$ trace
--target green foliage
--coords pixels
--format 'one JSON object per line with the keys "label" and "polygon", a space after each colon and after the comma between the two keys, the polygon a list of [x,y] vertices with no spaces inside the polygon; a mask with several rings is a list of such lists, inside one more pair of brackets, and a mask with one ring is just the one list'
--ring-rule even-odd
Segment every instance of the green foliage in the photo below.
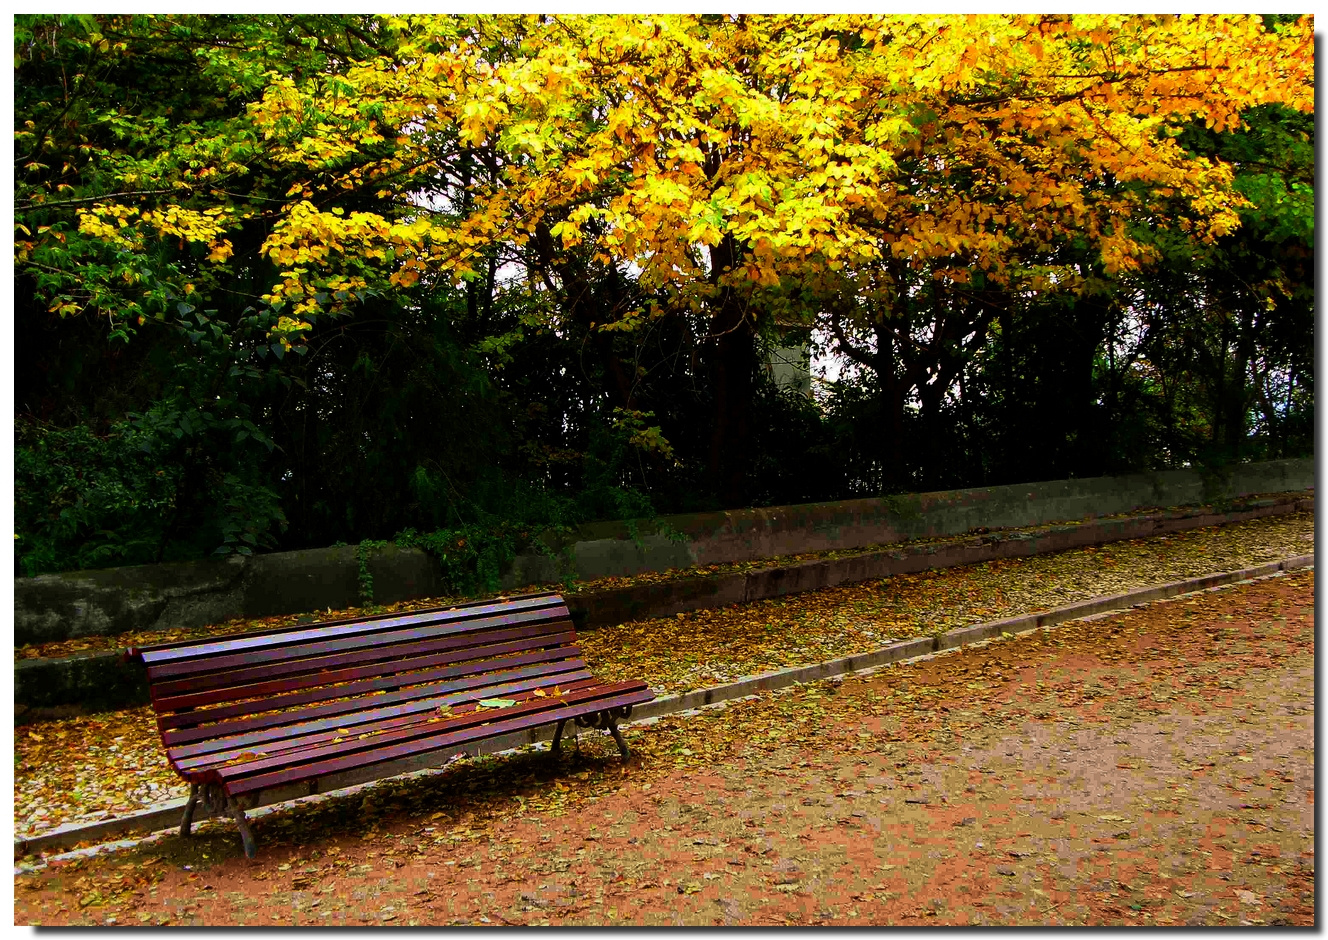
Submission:
{"label": "green foliage", "polygon": [[446,497],[435,479],[423,468],[418,468],[411,484],[417,496],[444,500],[451,523],[423,533],[410,526],[395,535],[396,544],[423,549],[438,558],[448,591],[461,595],[499,591],[502,576],[519,553],[532,552],[558,558],[553,546],[573,533],[577,524],[602,519],[626,519],[634,538],[636,521],[658,519],[649,495],[633,486],[616,483],[624,474],[623,463],[631,451],[628,441],[631,430],[609,426],[593,437],[591,449],[585,457],[584,487],[571,499],[500,472],[477,481],[467,501]]}
{"label": "green foliage", "polygon": [[438,558],[448,591],[460,594],[492,593],[500,589],[502,576],[518,554],[529,551],[556,557],[551,544],[570,534],[578,523],[601,518],[649,517],[654,515],[648,495],[630,488],[606,485],[602,479],[572,500],[521,480],[500,474],[482,480],[473,490],[474,499],[463,503],[451,502],[452,523],[424,533],[409,527],[396,534],[396,544],[420,548]]}
{"label": "green foliage", "polygon": [[363,540],[358,544],[356,549],[358,585],[358,593],[361,606],[371,606],[374,602],[374,585],[373,578],[369,565],[370,553],[386,547],[388,542],[380,540]]}
{"label": "green foliage", "polygon": [[157,468],[148,434],[128,426],[99,438],[84,427],[57,429],[21,422],[16,429],[14,497],[17,569],[24,575],[78,568],[157,561],[166,523],[173,510],[180,476],[179,468]]}
{"label": "green foliage", "polygon": [[[469,246],[458,281],[440,263],[406,266],[406,240],[367,260],[343,227],[357,212],[409,226],[421,218],[416,194],[433,193],[439,230],[477,212],[536,166],[575,166],[555,152],[572,126],[561,111],[523,129],[546,150],[519,153],[502,134],[464,146],[450,124],[404,144],[391,89],[413,56],[451,53],[460,35],[497,63],[518,54],[519,34],[497,35],[483,16],[440,19],[422,47],[403,49],[403,20],[376,16],[138,16],[26,14],[15,17],[15,568],[35,572],[356,543],[363,600],[372,601],[369,554],[389,536],[435,553],[454,592],[494,591],[517,553],[555,550],[580,523],[627,519],[634,539],[663,513],[870,496],[916,490],[1312,454],[1314,439],[1314,116],[1273,104],[1246,110],[1244,127],[1168,126],[1189,155],[1232,166],[1241,226],[1209,242],[1188,197],[1135,216],[1128,237],[1156,252],[1155,264],[1108,273],[1084,234],[1058,229],[1042,188],[1028,218],[1051,223],[1046,235],[1001,250],[1001,264],[1025,273],[1056,271],[1075,284],[1007,287],[951,244],[941,245],[947,204],[984,212],[1009,201],[1010,180],[982,189],[962,147],[938,162],[903,153],[897,183],[937,218],[907,233],[919,255],[853,261],[819,279],[778,276],[783,260],[726,242],[706,246],[712,270],[756,264],[767,284],[699,281],[695,304],[641,280],[640,269],[607,251],[609,228],[592,212],[577,223],[584,244],[567,246],[552,232],[578,212],[603,209],[624,184],[624,166],[610,165],[594,188],[556,191],[531,230]],[[844,376],[811,399],[776,389],[763,378],[762,350],[812,330],[821,349],[846,353]],[[291,205],[315,206],[338,272],[365,282],[323,291],[291,242],[273,257],[262,248]],[[1094,205],[1141,196],[1145,184],[1103,172],[1081,188]],[[268,93],[287,80],[317,106],[287,113]],[[670,145],[672,130],[638,128],[643,150]],[[763,183],[752,190],[751,212],[782,211]],[[352,71],[388,81],[384,88],[355,89]],[[327,315],[291,320],[300,297]],[[955,264],[973,276],[965,285],[936,276]],[[259,133],[256,112],[266,107],[281,118]],[[521,216],[493,202],[500,228]],[[1267,28],[1292,31],[1292,18],[1267,16]],[[855,56],[871,47],[837,32]],[[712,205],[715,228],[734,221]],[[425,160],[400,165],[404,146]]]}
{"label": "green foliage", "polygon": [[432,554],[440,563],[447,592],[462,595],[497,592],[500,587],[501,575],[506,566],[515,558],[520,546],[532,536],[529,531],[500,522],[491,526],[468,525],[422,533],[407,528],[397,535],[396,542],[404,547],[419,548]]}
{"label": "green foliage", "polygon": [[275,491],[256,481],[253,464],[221,460],[193,435],[171,433],[190,417],[157,409],[99,435],[82,426],[57,428],[20,420],[16,427],[14,493],[17,571],[28,576],[46,572],[189,559],[209,553],[247,552],[270,546],[285,521]]}

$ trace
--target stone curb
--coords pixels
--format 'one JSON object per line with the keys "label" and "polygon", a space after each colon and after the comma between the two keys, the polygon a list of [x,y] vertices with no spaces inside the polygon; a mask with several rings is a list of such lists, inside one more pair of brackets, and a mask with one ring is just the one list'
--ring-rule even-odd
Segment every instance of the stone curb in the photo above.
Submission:
{"label": "stone curb", "polygon": [[[1009,530],[952,542],[921,542],[878,551],[718,575],[691,577],[567,596],[573,620],[579,630],[709,608],[732,605],[920,571],[982,563],[1003,558],[1022,557],[1290,513],[1314,508],[1314,496],[1255,499],[1238,509],[1219,512],[1207,507],[1175,509],[1121,518],[1042,526],[1027,530]],[[148,703],[147,680],[141,668],[124,664],[119,650],[81,654],[67,658],[18,660],[15,664],[14,702],[23,722],[51,714],[51,709],[75,703],[94,712]]]}
{"label": "stone curb", "polygon": [[[751,695],[918,658],[999,637],[1129,608],[1315,565],[1313,553],[1228,572],[1220,572],[1083,601],[1045,611],[955,629],[937,636],[905,640],[879,649],[808,665],[775,670],[704,689],[663,696],[634,708],[630,725]],[[442,755],[392,763],[316,781],[314,785],[263,791],[255,818],[294,800],[342,791],[387,777],[422,772],[450,763],[458,756],[502,753],[552,738],[551,728],[536,728],[527,732],[500,736]],[[15,856],[70,846],[77,843],[145,835],[177,826],[186,800],[178,799],[134,814],[92,823],[74,823],[15,842]],[[200,821],[208,816],[200,805],[194,819]]]}

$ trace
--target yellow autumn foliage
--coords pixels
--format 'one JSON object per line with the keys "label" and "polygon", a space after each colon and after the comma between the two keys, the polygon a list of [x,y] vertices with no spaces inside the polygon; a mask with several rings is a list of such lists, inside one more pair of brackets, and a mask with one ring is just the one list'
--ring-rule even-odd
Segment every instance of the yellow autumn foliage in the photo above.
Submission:
{"label": "yellow autumn foliage", "polygon": [[[594,257],[634,267],[644,290],[695,296],[720,288],[808,281],[889,259],[965,283],[977,269],[995,283],[1011,277],[1010,258],[1021,249],[1044,250],[1071,232],[1095,244],[1108,271],[1135,267],[1147,253],[1130,235],[1132,220],[1165,226],[1182,206],[1185,226],[1202,239],[1220,236],[1238,224],[1231,168],[1186,154],[1176,135],[1191,121],[1222,130],[1240,127],[1242,111],[1269,102],[1309,111],[1314,106],[1312,18],[1269,32],[1255,15],[492,15],[384,17],[402,39],[396,55],[348,64],[342,73],[299,81],[274,75],[249,114],[272,159],[301,174],[260,250],[284,272],[265,299],[313,317],[332,283],[376,278],[406,288],[428,275],[458,279],[470,275],[476,258],[497,243],[520,249],[539,236],[557,251],[589,247]],[[157,232],[210,243],[212,262],[225,263],[231,250],[222,237],[237,220],[170,207],[142,217]],[[376,194],[384,208],[346,214],[319,208],[346,190]],[[111,239],[123,237],[104,207],[82,214],[83,231]],[[715,247],[728,238],[741,263],[717,272]],[[456,170],[462,157],[488,170],[461,183]]]}

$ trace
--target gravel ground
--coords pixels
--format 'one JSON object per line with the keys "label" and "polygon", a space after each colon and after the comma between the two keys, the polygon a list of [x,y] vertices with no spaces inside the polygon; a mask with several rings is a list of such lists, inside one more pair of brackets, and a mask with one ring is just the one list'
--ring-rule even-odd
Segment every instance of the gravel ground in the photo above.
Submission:
{"label": "gravel ground", "polygon": [[[744,605],[622,625],[583,634],[580,641],[587,660],[600,678],[643,678],[659,693],[702,687],[783,666],[811,663],[879,647],[894,639],[930,634],[982,621],[1058,606],[1076,600],[1313,551],[1313,513],[1299,513],[1099,547],[903,576]],[[187,794],[187,789],[166,765],[150,708],[144,707],[19,727],[15,744],[15,825],[18,836],[35,835],[72,821],[110,818]]]}
{"label": "gravel ground", "polygon": [[208,822],[191,841],[170,836],[128,851],[15,877],[15,920],[19,924],[322,925],[972,925],[1310,926],[1314,925],[1314,573],[1298,572],[890,667],[870,675],[794,688],[628,730],[637,756],[623,765],[604,736],[588,735],[581,751],[558,767],[535,753],[461,762],[440,775],[379,785],[352,799],[333,800],[257,820],[258,857],[245,860],[232,825]]}

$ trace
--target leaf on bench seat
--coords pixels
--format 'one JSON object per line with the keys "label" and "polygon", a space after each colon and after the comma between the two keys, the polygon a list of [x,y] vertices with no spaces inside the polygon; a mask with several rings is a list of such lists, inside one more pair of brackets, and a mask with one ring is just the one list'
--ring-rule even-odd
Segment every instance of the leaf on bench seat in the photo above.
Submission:
{"label": "leaf on bench seat", "polygon": [[507,699],[496,698],[492,699],[479,700],[480,707],[497,709],[511,707],[517,704],[516,700],[512,699]]}
{"label": "leaf on bench seat", "polygon": [[533,692],[534,696],[539,697],[547,697],[547,693],[541,689],[535,689]]}

